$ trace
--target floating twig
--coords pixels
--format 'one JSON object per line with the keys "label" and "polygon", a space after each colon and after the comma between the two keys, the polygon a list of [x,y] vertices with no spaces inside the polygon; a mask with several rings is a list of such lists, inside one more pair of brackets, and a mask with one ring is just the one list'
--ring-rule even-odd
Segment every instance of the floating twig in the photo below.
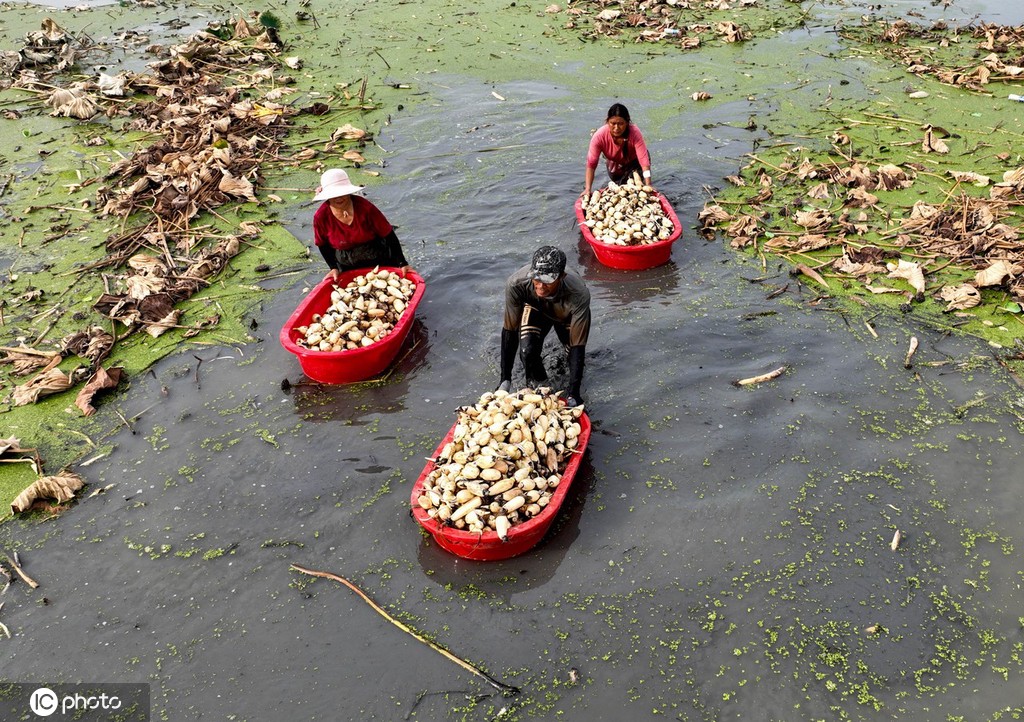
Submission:
{"label": "floating twig", "polygon": [[[389,70],[391,70],[391,66],[387,61],[380,53],[380,52],[375,49],[373,52],[381,59]],[[364,102],[362,96],[360,96],[360,102]],[[365,79],[364,81],[364,87],[365,85]]]}
{"label": "floating twig", "polygon": [[102,493],[104,493],[115,486],[115,483],[112,483],[105,486],[97,488],[90,494],[85,498],[87,499],[92,498]]}
{"label": "floating twig", "polygon": [[955,406],[953,410],[954,415],[958,418],[963,418],[966,413],[969,409],[983,405],[988,398],[988,394],[970,400],[962,404]]}
{"label": "floating twig", "polygon": [[818,283],[827,289],[829,288],[828,284],[822,276],[816,271],[805,264],[801,263],[796,265],[795,270],[805,275]]}
{"label": "floating twig", "polygon": [[344,584],[357,594],[378,613],[394,625],[465,669],[483,678],[493,687],[507,697],[520,694],[519,688],[501,683],[470,663],[463,660],[439,645],[425,638],[391,615],[378,605],[354,584],[342,577],[328,572],[309,569],[296,564],[292,562],[291,569],[312,576],[327,578]]}
{"label": "floating twig", "polygon": [[777,378],[787,371],[788,367],[784,365],[774,370],[764,374],[739,380],[733,382],[733,385],[740,386],[754,385]]}
{"label": "floating twig", "polygon": [[919,342],[915,335],[910,338],[908,351],[905,357],[904,364],[904,369],[910,369],[912,366],[912,359],[918,348]]}
{"label": "floating twig", "polygon": [[31,588],[39,588],[39,583],[37,582],[24,572],[21,566],[16,559],[7,554],[4,554],[8,562],[15,571]]}
{"label": "floating twig", "polygon": [[879,338],[878,334],[875,330],[870,321],[865,320],[864,323],[866,327],[869,332],[875,339]]}
{"label": "floating twig", "polygon": [[890,545],[892,551],[896,551],[899,546],[902,539],[902,535],[898,528],[895,532]]}
{"label": "floating twig", "polygon": [[136,435],[136,432],[129,422],[119,410],[114,409],[115,414],[119,417],[125,427],[130,431],[132,435]]}

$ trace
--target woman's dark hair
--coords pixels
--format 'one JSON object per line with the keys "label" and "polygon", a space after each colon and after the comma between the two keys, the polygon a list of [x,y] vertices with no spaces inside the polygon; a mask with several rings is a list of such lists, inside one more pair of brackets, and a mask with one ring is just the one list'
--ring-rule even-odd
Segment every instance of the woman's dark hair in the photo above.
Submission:
{"label": "woman's dark hair", "polygon": [[610,119],[613,117],[619,117],[625,120],[628,125],[631,121],[628,109],[623,105],[619,103],[614,103],[609,109],[607,113],[606,120]]}

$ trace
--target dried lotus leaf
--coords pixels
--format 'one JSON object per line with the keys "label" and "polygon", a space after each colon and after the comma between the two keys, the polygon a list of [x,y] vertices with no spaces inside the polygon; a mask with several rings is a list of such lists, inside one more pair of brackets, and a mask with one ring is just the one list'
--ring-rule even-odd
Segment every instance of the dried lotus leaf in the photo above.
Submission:
{"label": "dried lotus leaf", "polygon": [[359,129],[348,123],[336,129],[331,136],[331,140],[335,141],[342,140],[359,140],[365,138],[367,134],[366,130]]}
{"label": "dried lotus leaf", "polygon": [[924,293],[925,287],[924,273],[919,263],[914,262],[910,262],[900,259],[897,264],[889,263],[887,265],[889,278],[901,278],[905,280],[919,293]]}
{"label": "dried lotus leaf", "polygon": [[247,179],[243,177],[235,177],[230,172],[225,169],[221,180],[218,186],[219,190],[229,195],[245,199],[252,202],[257,202],[252,183]]}
{"label": "dried lotus leaf", "polygon": [[37,402],[39,398],[61,392],[73,386],[82,376],[86,371],[81,368],[77,368],[66,374],[58,368],[51,368],[42,372],[24,384],[15,387],[12,394],[12,400],[15,407]]}
{"label": "dried lotus leaf", "polygon": [[76,97],[66,104],[56,107],[51,114],[53,116],[71,117],[86,120],[91,118],[97,113],[97,109],[94,103],[88,97]]}
{"label": "dried lotus leaf", "polygon": [[980,304],[981,300],[980,293],[977,288],[969,284],[962,284],[958,286],[944,286],[940,291],[938,295],[940,299],[947,301],[946,311],[961,310],[972,308]]}
{"label": "dried lotus leaf", "polygon": [[62,502],[69,501],[74,498],[74,493],[84,485],[83,479],[76,474],[69,472],[63,472],[57,475],[42,477],[21,492],[11,503],[12,513],[20,513],[29,509],[36,500],[49,498]]}
{"label": "dried lotus leaf", "polygon": [[1005,259],[1001,259],[992,263],[984,269],[976,273],[974,284],[979,287],[984,287],[1000,285],[1006,278],[1020,273],[1022,269],[1020,266],[1015,266]]}

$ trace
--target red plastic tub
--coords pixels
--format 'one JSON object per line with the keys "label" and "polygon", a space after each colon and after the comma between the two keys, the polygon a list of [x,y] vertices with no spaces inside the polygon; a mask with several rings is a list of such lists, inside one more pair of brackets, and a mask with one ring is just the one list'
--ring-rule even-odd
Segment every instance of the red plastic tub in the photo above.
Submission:
{"label": "red plastic tub", "polygon": [[632,246],[623,246],[608,244],[598,240],[594,237],[589,226],[585,225],[585,218],[582,206],[582,198],[578,198],[575,204],[576,216],[584,238],[592,247],[598,260],[603,264],[613,268],[629,270],[640,270],[654,267],[666,263],[670,257],[672,244],[681,236],[682,229],[675,211],[663,194],[657,193],[662,208],[673,225],[673,231],[669,238],[651,244]]}
{"label": "red plastic tub", "polygon": [[[297,356],[303,371],[311,379],[322,383],[341,384],[363,380],[376,376],[386,369],[397,355],[412,326],[416,309],[425,290],[424,280],[412,270],[406,274],[416,285],[414,293],[398,322],[387,336],[369,346],[343,351],[314,351],[298,345],[296,341],[299,335],[295,327],[311,324],[314,313],[322,313],[331,305],[330,297],[334,286],[345,287],[354,277],[370,272],[372,268],[352,270],[341,274],[337,282],[327,278],[311,291],[292,314],[280,331],[280,341],[284,348]],[[381,266],[381,270],[400,272],[398,268]]]}
{"label": "red plastic tub", "polygon": [[[426,511],[419,506],[418,499],[422,492],[424,480],[434,468],[434,463],[429,461],[415,483],[411,495],[413,516],[420,525],[429,532],[440,547],[462,558],[483,561],[493,561],[507,559],[525,553],[538,543],[549,529],[566,497],[580,464],[591,433],[591,425],[587,413],[583,413],[578,420],[581,428],[577,446],[550,501],[538,515],[509,529],[506,540],[502,542],[495,531],[488,530],[481,535],[447,526],[428,516]],[[445,445],[452,439],[455,428],[455,424],[433,453],[433,458],[437,458]]]}

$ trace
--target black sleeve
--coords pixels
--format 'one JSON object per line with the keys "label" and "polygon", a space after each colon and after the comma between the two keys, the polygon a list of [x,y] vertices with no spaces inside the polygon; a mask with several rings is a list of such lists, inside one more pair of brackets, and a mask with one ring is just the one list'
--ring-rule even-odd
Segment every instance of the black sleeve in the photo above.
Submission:
{"label": "black sleeve", "polygon": [[519,335],[517,330],[510,330],[502,329],[501,334],[500,363],[501,368],[500,373],[500,381],[511,380],[512,372],[516,354],[518,347]]}
{"label": "black sleeve", "polygon": [[402,267],[409,265],[405,257],[399,240],[393,229],[388,235],[382,239],[382,244],[385,250],[385,254],[388,260],[387,265]]}
{"label": "black sleeve", "polygon": [[335,250],[329,243],[323,243],[317,247],[330,269],[338,270],[338,262]]}
{"label": "black sleeve", "polygon": [[580,388],[583,376],[584,366],[585,346],[571,346],[569,350],[568,359],[569,382],[568,386],[567,393],[578,401],[583,402],[580,393]]}

